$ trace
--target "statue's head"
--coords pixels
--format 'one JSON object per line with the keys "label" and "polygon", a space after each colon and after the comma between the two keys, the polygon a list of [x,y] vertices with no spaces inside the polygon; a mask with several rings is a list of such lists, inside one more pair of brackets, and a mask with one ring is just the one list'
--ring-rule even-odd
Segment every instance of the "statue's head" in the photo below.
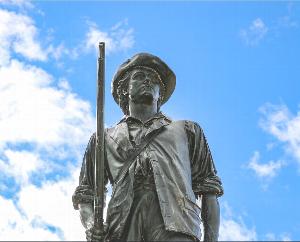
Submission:
{"label": "statue's head", "polygon": [[112,93],[115,100],[125,114],[128,114],[129,106],[129,100],[136,102],[142,101],[147,102],[147,99],[157,101],[158,109],[169,99],[175,88],[176,81],[176,77],[172,70],[159,58],[153,55],[145,53],[140,53],[135,55],[122,64],[118,69],[112,80]]}

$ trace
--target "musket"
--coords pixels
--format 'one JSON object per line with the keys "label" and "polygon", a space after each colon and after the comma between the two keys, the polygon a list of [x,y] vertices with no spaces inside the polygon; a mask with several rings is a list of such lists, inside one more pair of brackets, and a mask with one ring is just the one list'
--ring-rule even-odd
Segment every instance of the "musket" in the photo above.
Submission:
{"label": "musket", "polygon": [[105,72],[105,43],[100,41],[99,46],[98,68],[97,85],[97,96],[96,125],[96,135],[95,158],[95,165],[94,182],[95,186],[94,205],[94,228],[98,230],[102,234],[104,234],[104,222],[103,218],[104,202],[105,191],[104,176],[104,148],[105,144],[104,137],[104,110]]}

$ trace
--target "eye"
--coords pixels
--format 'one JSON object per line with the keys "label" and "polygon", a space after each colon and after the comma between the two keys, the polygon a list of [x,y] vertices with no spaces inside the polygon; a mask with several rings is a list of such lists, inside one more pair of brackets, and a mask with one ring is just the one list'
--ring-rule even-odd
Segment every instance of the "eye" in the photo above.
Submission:
{"label": "eye", "polygon": [[144,73],[142,72],[138,72],[134,74],[133,73],[132,79],[138,80],[141,81],[145,79],[146,77]]}
{"label": "eye", "polygon": [[160,84],[159,78],[158,80],[156,77],[157,76],[153,76],[152,82],[155,84]]}

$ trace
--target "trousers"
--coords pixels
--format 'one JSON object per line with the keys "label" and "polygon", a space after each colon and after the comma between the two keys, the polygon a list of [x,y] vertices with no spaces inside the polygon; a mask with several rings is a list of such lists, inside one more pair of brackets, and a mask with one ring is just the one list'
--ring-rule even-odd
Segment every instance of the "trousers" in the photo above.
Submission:
{"label": "trousers", "polygon": [[134,199],[122,238],[123,241],[196,241],[192,236],[185,234],[177,232],[171,231],[166,230],[164,224],[155,187],[153,176],[145,177],[136,180],[134,186]]}

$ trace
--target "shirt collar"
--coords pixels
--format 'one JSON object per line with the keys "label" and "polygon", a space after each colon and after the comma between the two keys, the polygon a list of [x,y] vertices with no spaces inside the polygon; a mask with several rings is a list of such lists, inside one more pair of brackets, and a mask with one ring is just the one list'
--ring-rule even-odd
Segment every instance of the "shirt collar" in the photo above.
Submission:
{"label": "shirt collar", "polygon": [[150,123],[151,121],[154,122],[154,120],[160,121],[164,120],[168,122],[169,123],[171,123],[172,122],[170,118],[169,118],[161,112],[156,113],[153,117],[152,117],[145,122],[143,122],[140,120],[136,118],[129,115],[122,116],[124,117],[120,120],[119,124],[124,122],[128,123],[131,120],[136,122],[140,122],[144,124]]}

